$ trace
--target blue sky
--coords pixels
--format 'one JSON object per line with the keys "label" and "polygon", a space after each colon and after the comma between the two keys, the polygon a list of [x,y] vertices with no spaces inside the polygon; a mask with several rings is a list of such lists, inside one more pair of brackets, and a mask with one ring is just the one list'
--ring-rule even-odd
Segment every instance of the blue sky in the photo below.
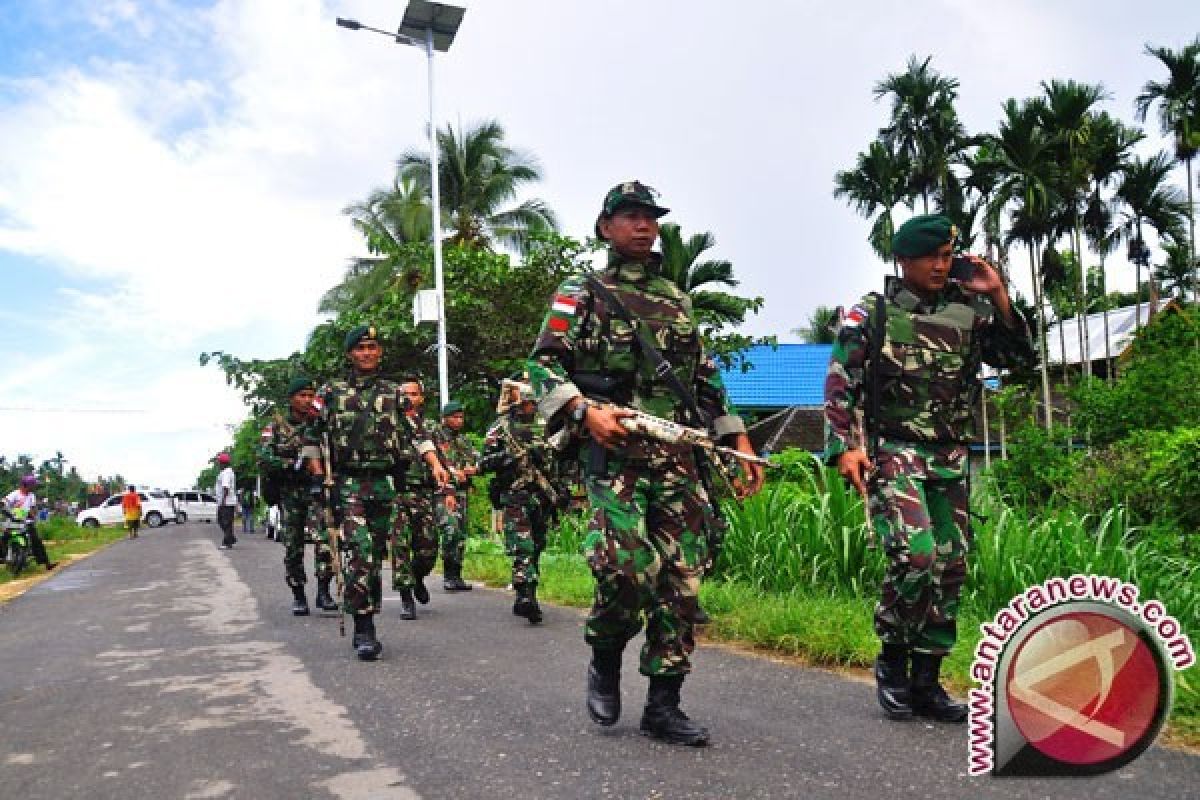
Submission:
{"label": "blue sky", "polygon": [[[0,454],[45,457],[60,449],[86,476],[119,472],[139,483],[176,487],[189,483],[246,413],[217,370],[196,363],[201,351],[225,350],[247,357],[278,357],[297,349],[319,319],[315,303],[362,247],[340,210],[390,181],[393,160],[406,148],[424,146],[426,67],[421,52],[333,25],[336,15],[391,29],[402,17],[404,2],[92,0],[0,0],[0,271],[6,290],[0,313]],[[847,303],[877,285],[884,270],[864,243],[868,224],[831,196],[833,173],[850,165],[886,119],[886,106],[872,101],[871,88],[885,73],[901,70],[910,53],[933,56],[933,66],[961,81],[959,112],[971,131],[993,128],[1005,98],[1034,95],[1045,78],[1102,82],[1112,95],[1106,108],[1132,123],[1132,97],[1159,69],[1141,50],[1146,42],[1180,47],[1200,30],[1195,2],[957,2],[809,4],[746,1],[733,21],[724,3],[690,0],[470,1],[459,39],[437,63],[439,124],[497,118],[507,126],[510,142],[539,156],[546,178],[535,192],[558,211],[566,232],[581,237],[589,231],[600,195],[615,182],[638,177],[657,187],[685,231],[712,230],[719,244],[712,255],[732,260],[746,292],[766,296],[766,307],[746,328],[788,337],[815,306]],[[1133,271],[1118,258],[1110,277],[1115,286],[1131,286]],[[1023,253],[1013,252],[1017,288],[1027,285]],[[1153,136],[1143,153],[1163,144]]]}

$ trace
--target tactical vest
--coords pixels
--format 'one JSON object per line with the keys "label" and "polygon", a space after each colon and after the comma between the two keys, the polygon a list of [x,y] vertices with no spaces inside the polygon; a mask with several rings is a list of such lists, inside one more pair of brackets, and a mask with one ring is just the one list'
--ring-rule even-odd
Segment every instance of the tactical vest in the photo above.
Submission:
{"label": "tactical vest", "polygon": [[[973,427],[972,404],[977,385],[976,375],[980,361],[977,336],[981,321],[989,318],[990,307],[972,303],[966,296],[956,293],[947,305],[929,314],[906,309],[894,299],[886,302],[886,321],[875,367],[879,393],[878,416],[872,425],[874,431],[886,437],[910,442],[933,443],[960,443],[968,441]],[[878,331],[878,322],[872,317],[872,328]],[[874,304],[866,306],[874,316]]]}
{"label": "tactical vest", "polygon": [[290,416],[285,420],[282,416],[277,415],[272,425],[272,435],[269,447],[270,454],[273,462],[271,466],[290,478],[294,475],[305,475],[304,471],[295,469],[304,445],[303,438],[303,423],[294,421]]}
{"label": "tactical vest", "polygon": [[[605,398],[664,418],[679,421],[684,418],[682,404],[665,382],[654,376],[641,351],[635,330],[604,305],[603,301],[592,293],[588,302],[576,347],[574,367],[571,372],[572,379],[587,395],[603,395],[589,386],[589,376],[605,376],[612,388]],[[701,352],[701,344],[696,324],[692,318],[686,295],[667,279],[653,275],[636,285],[616,279],[612,270],[599,277],[625,304],[636,324],[646,326],[656,345],[683,385],[692,387]]]}
{"label": "tactical vest", "polygon": [[390,470],[394,465],[400,433],[397,428],[398,410],[398,385],[385,379],[378,378],[355,382],[343,380],[331,382],[328,415],[335,470]]}

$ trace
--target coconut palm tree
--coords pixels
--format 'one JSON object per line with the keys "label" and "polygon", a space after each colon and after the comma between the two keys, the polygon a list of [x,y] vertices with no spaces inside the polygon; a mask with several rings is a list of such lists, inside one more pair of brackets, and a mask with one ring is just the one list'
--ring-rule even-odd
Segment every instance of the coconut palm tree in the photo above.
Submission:
{"label": "coconut palm tree", "polygon": [[802,338],[807,344],[832,344],[836,338],[835,329],[838,323],[839,313],[837,309],[819,304],[810,315],[806,326],[793,329],[793,333]]}
{"label": "coconut palm tree", "polygon": [[923,213],[928,213],[930,197],[945,196],[949,190],[947,184],[951,177],[950,165],[965,144],[966,132],[958,118],[954,105],[959,84],[956,79],[942,75],[930,67],[931,56],[920,61],[911,55],[904,72],[889,74],[874,87],[875,100],[891,97],[891,122],[880,131],[880,138],[891,150],[910,164],[908,186],[913,198],[921,196]]}
{"label": "coconut palm tree", "polygon": [[867,238],[875,252],[885,261],[893,261],[891,243],[895,228],[892,216],[893,209],[908,195],[909,163],[905,157],[898,155],[882,141],[872,141],[865,152],[858,155],[855,169],[836,172],[834,197],[845,200],[863,216],[870,218],[876,214]]}
{"label": "coconut palm tree", "polygon": [[[525,185],[539,181],[542,175],[535,158],[504,144],[505,132],[499,121],[489,120],[459,132],[451,124],[437,133],[442,230],[450,232],[449,242],[490,248],[497,243],[524,253],[533,233],[557,229],[556,215],[541,199],[528,199],[514,206],[510,206]],[[424,150],[413,149],[402,154],[397,163],[398,180],[411,180],[428,195],[431,185],[430,155]]]}
{"label": "coconut palm tree", "polygon": [[1046,426],[1049,430],[1053,425],[1046,341],[1045,309],[1038,258],[1043,244],[1053,232],[1052,215],[1058,199],[1053,188],[1057,180],[1054,143],[1039,122],[1041,100],[1033,99],[1019,103],[1011,97],[1004,105],[1004,116],[991,143],[991,157],[1000,177],[995,189],[991,213],[998,213],[1005,208],[1011,208],[1011,223],[1006,239],[1023,243],[1028,249],[1041,355],[1041,373]]}
{"label": "coconut palm tree", "polygon": [[1149,255],[1144,234],[1144,226],[1153,227],[1160,239],[1167,238],[1179,244],[1186,239],[1187,204],[1183,194],[1178,188],[1167,183],[1172,167],[1171,158],[1163,151],[1148,159],[1133,158],[1123,172],[1116,193],[1117,200],[1121,203],[1127,237],[1130,241],[1130,250],[1136,265],[1137,308],[1135,312],[1135,325],[1140,327],[1141,271]]}
{"label": "coconut palm tree", "polygon": [[743,322],[747,313],[761,309],[763,298],[746,298],[708,287],[718,285],[733,288],[740,283],[734,278],[732,264],[727,260],[699,260],[702,255],[716,245],[715,237],[709,232],[692,235],[685,240],[679,226],[674,223],[663,223],[660,228],[659,237],[662,259],[662,274],[689,295],[698,323],[706,334],[728,326],[735,326]]}
{"label": "coconut palm tree", "polygon": [[1152,105],[1158,103],[1158,117],[1162,133],[1173,135],[1176,159],[1184,164],[1187,178],[1187,205],[1189,224],[1188,244],[1190,261],[1193,266],[1193,297],[1200,297],[1200,273],[1197,269],[1195,246],[1195,209],[1193,201],[1192,161],[1200,150],[1200,36],[1178,51],[1146,44],[1145,53],[1158,59],[1170,74],[1166,82],[1148,81],[1135,99],[1135,112],[1139,121],[1144,121]]}

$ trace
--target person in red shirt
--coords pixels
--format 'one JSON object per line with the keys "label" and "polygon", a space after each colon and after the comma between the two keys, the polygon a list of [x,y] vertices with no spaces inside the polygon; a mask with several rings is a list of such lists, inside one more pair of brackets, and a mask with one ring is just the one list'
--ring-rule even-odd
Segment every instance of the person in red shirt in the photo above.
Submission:
{"label": "person in red shirt", "polygon": [[137,539],[142,515],[142,508],[140,498],[134,485],[130,485],[122,498],[122,506],[129,539]]}

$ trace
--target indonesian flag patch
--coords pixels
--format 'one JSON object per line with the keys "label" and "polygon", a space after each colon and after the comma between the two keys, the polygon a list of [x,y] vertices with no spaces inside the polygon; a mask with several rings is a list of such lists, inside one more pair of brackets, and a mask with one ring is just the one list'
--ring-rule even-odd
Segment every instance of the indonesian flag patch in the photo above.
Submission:
{"label": "indonesian flag patch", "polygon": [[854,305],[844,316],[842,322],[843,326],[851,327],[860,325],[867,317],[868,311],[861,305]]}
{"label": "indonesian flag patch", "polygon": [[574,316],[577,310],[579,302],[574,298],[563,295],[556,295],[553,300],[551,310],[556,313]]}

